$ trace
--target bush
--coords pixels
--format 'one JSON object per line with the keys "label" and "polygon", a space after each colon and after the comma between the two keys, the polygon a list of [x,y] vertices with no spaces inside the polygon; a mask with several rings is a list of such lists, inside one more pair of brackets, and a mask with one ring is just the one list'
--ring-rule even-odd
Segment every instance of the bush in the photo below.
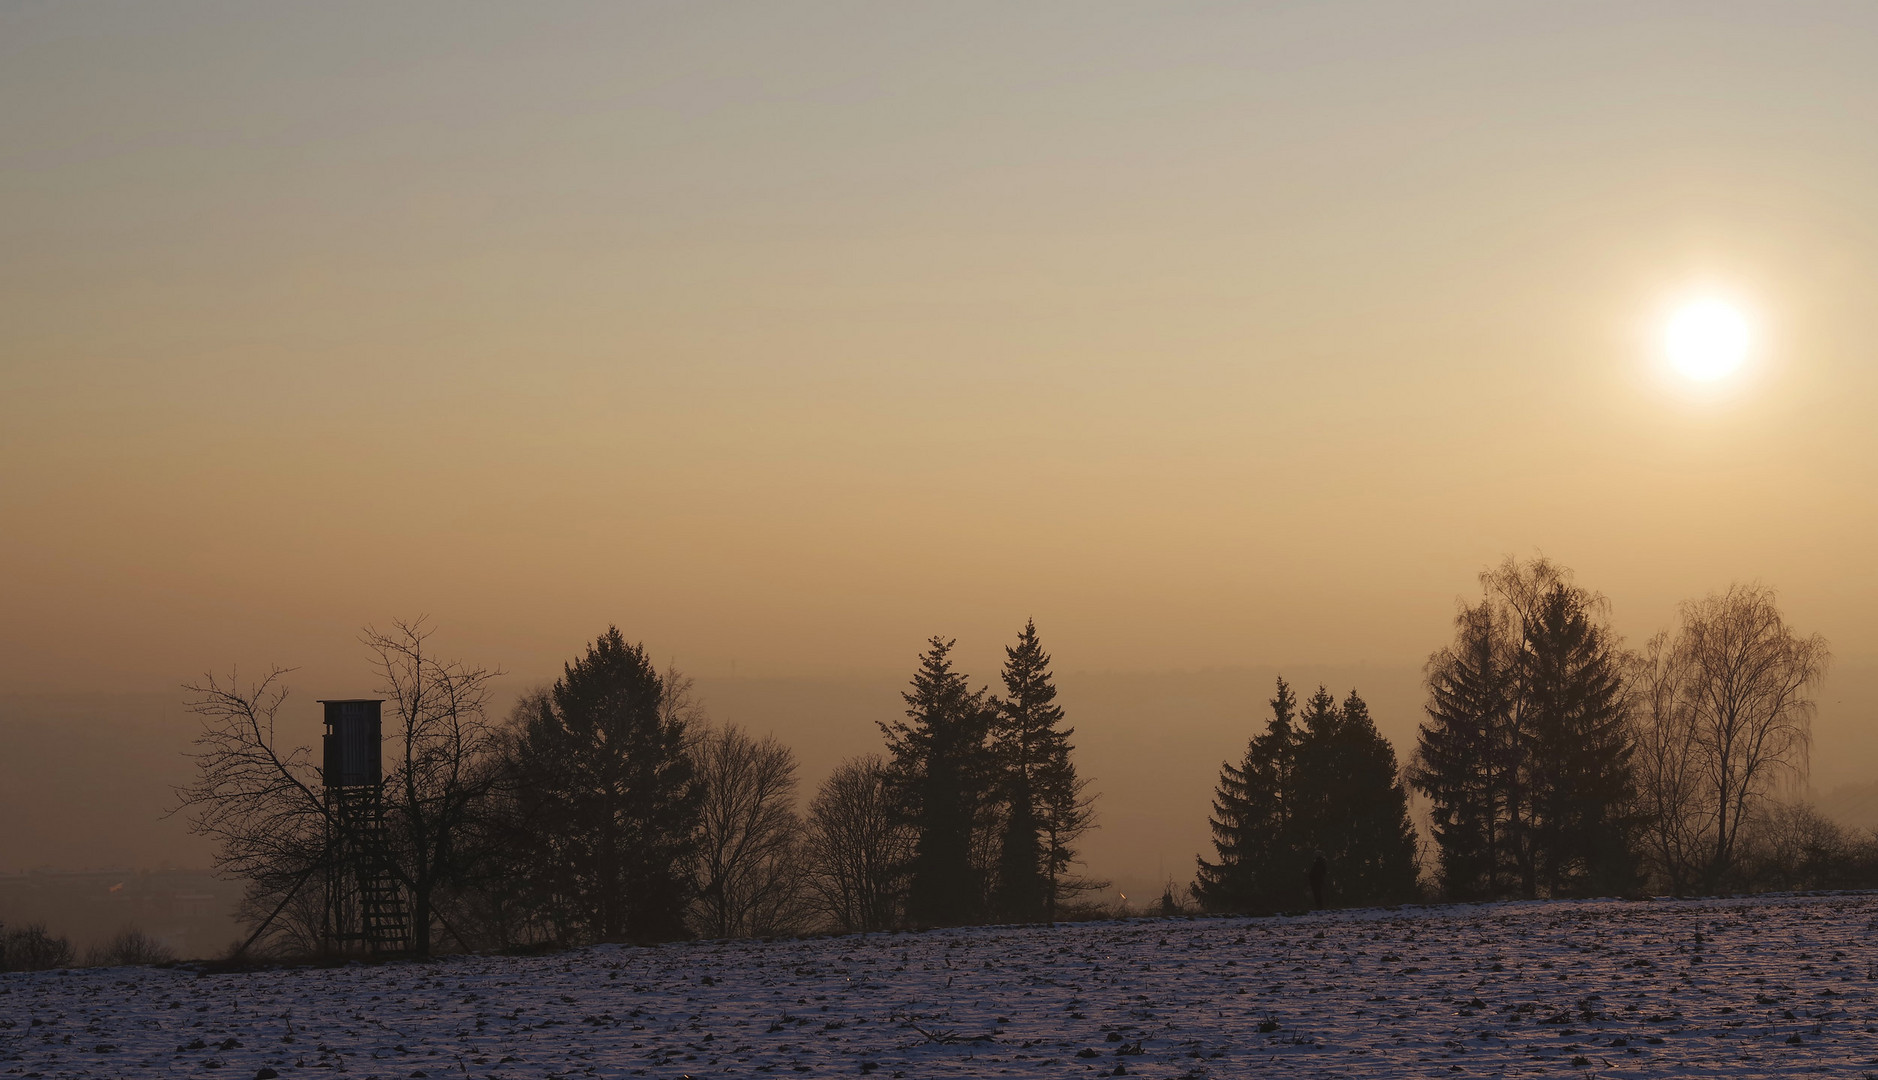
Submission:
{"label": "bush", "polygon": [[6,932],[0,939],[0,971],[40,971],[71,967],[73,962],[73,950],[67,938],[50,936],[42,924],[32,924]]}
{"label": "bush", "polygon": [[1878,843],[1872,836],[1857,834],[1820,815],[1812,806],[1802,803],[1775,804],[1761,810],[1744,826],[1733,886],[1748,892],[1871,888],[1878,884]]}
{"label": "bush", "polygon": [[87,951],[86,964],[93,967],[149,965],[173,961],[176,957],[171,949],[132,926],[128,926],[102,945],[95,945]]}
{"label": "bush", "polygon": [[1158,914],[1165,917],[1191,916],[1199,913],[1199,905],[1195,902],[1191,889],[1170,879],[1165,882],[1163,894],[1159,901]]}

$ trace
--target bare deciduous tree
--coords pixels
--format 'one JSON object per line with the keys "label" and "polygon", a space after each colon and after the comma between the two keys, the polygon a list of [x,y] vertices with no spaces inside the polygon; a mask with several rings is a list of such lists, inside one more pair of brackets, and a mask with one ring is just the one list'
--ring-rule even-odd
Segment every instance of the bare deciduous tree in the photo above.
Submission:
{"label": "bare deciduous tree", "polygon": [[359,640],[373,653],[380,686],[396,718],[386,785],[387,816],[411,900],[412,951],[419,956],[429,956],[437,890],[459,881],[472,855],[466,843],[475,806],[497,779],[488,763],[496,747],[495,729],[487,717],[489,684],[501,672],[440,659],[425,650],[434,631],[422,617],[413,621],[395,621],[387,633],[368,626]]}
{"label": "bare deciduous tree", "polygon": [[[189,811],[189,830],[216,843],[215,870],[226,876],[245,879],[249,883],[242,907],[242,918],[263,928],[291,906],[297,895],[320,887],[317,877],[327,858],[327,812],[320,794],[321,780],[309,746],[282,747],[275,718],[290,693],[282,680],[291,669],[273,668],[257,682],[244,687],[233,672],[225,683],[210,673],[203,682],[184,686],[191,696],[187,708],[202,718],[203,726],[191,755],[197,766],[196,782],[176,789],[177,807],[171,812]],[[318,938],[316,924],[279,928],[297,944]]]}
{"label": "bare deciduous tree", "polygon": [[1705,857],[1706,831],[1715,818],[1709,788],[1704,784],[1693,714],[1684,699],[1682,673],[1669,634],[1659,632],[1632,661],[1630,684],[1632,689],[1635,751],[1632,760],[1637,785],[1638,811],[1646,861],[1676,895],[1684,894],[1701,876]]}
{"label": "bare deciduous tree", "polygon": [[1723,885],[1736,870],[1742,831],[1774,794],[1781,780],[1804,777],[1810,748],[1811,694],[1831,659],[1825,640],[1817,635],[1801,638],[1784,621],[1768,587],[1738,584],[1682,606],[1678,634],[1653,639],[1635,665],[1632,687],[1637,698],[1639,793],[1652,860],[1673,890],[1698,884],[1711,891]]}
{"label": "bare deciduous tree", "polygon": [[709,731],[710,721],[708,713],[696,692],[693,679],[669,662],[661,676],[665,692],[659,704],[661,719],[668,724],[682,725],[689,734],[693,744]]}
{"label": "bare deciduous tree", "polygon": [[698,863],[698,894],[693,906],[693,920],[700,933],[717,937],[752,936],[793,929],[800,907],[801,878],[798,853],[802,825],[793,807],[797,783],[794,753],[771,735],[757,740],[733,724],[705,731],[692,750],[704,790]]}
{"label": "bare deciduous tree", "polygon": [[1733,585],[1727,591],[1683,604],[1676,658],[1714,819],[1704,884],[1714,889],[1732,868],[1736,843],[1744,820],[1783,775],[1804,775],[1810,746],[1810,720],[1815,707],[1809,693],[1823,676],[1831,656],[1822,636],[1799,637],[1783,622],[1771,589],[1758,585]]}
{"label": "bare deciduous tree", "polygon": [[[320,945],[323,907],[316,896],[332,853],[322,779],[310,746],[283,747],[275,720],[289,693],[282,680],[288,670],[275,668],[256,684],[244,687],[233,674],[225,684],[212,675],[188,687],[191,710],[204,719],[193,756],[199,772],[194,783],[177,789],[178,809],[190,811],[191,830],[217,843],[216,869],[251,883],[241,912],[245,920],[272,933],[278,944],[301,950]],[[431,629],[422,620],[395,622],[388,633],[367,628],[360,639],[370,650],[393,716],[386,773],[385,800],[396,872],[412,901],[413,950],[428,955],[436,891],[455,879],[469,854],[461,843],[474,803],[486,792],[495,775],[485,764],[494,749],[494,732],[485,715],[489,683],[500,672],[437,659],[425,650]]]}
{"label": "bare deciduous tree", "polygon": [[903,823],[892,796],[886,764],[877,756],[869,755],[845,760],[824,783],[810,804],[804,849],[809,889],[817,906],[835,928],[849,933],[889,929],[897,922],[905,886],[904,873],[912,854],[914,835]]}
{"label": "bare deciduous tree", "polygon": [[519,765],[519,747],[529,719],[553,707],[548,686],[535,686],[520,693],[504,719],[492,727],[489,756],[479,770],[479,783],[485,785],[483,795],[474,805],[463,830],[464,858],[460,877],[446,889],[454,930],[469,934],[479,948],[505,949],[567,939],[571,931],[554,917],[561,910],[548,883],[528,870],[531,862],[544,846],[555,847],[561,838],[547,835],[529,816],[522,787],[528,782]]}

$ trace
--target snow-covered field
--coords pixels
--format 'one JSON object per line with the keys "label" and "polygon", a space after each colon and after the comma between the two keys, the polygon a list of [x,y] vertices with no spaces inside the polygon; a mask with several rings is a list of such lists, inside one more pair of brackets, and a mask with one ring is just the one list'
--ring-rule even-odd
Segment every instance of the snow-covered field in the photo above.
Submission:
{"label": "snow-covered field", "polygon": [[1263,919],[1140,920],[1043,928],[991,928],[802,941],[699,943],[647,948],[601,947],[541,958],[457,958],[434,962],[204,976],[190,970],[119,969],[0,975],[0,1076],[280,1076],[482,1077],[874,1074],[878,1076],[1475,1076],[1572,1072],[1614,1076],[1878,1075],[1877,896],[1851,895],[1682,902],[1560,902],[1419,908]]}

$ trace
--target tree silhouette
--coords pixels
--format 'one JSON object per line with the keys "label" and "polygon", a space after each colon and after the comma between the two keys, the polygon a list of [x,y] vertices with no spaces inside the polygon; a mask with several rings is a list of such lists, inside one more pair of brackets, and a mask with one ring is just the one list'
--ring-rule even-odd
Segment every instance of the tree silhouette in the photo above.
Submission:
{"label": "tree silhouette", "polygon": [[1065,713],[1057,704],[1049,654],[1043,650],[1033,621],[1028,621],[1014,646],[1007,647],[1002,679],[1007,693],[995,702],[991,749],[999,777],[1004,814],[993,899],[998,917],[1014,921],[1053,920],[1067,868],[1076,858],[1073,842],[1092,822],[1090,804],[1070,758],[1072,729],[1061,727]]}
{"label": "tree silhouette", "polygon": [[1650,639],[1642,652],[1630,658],[1636,746],[1632,761],[1639,796],[1637,807],[1644,856],[1651,868],[1674,895],[1683,895],[1703,877],[1711,847],[1704,830],[1712,823],[1712,791],[1704,779],[1705,765],[1696,715],[1684,689],[1686,673],[1670,634],[1662,631]]}
{"label": "tree silhouette", "polygon": [[1627,661],[1603,618],[1603,598],[1572,584],[1569,571],[1540,557],[1526,564],[1510,559],[1480,575],[1487,597],[1457,614],[1455,644],[1431,657],[1427,669],[1428,705],[1409,780],[1430,797],[1444,889],[1452,899],[1569,894],[1624,889],[1634,880],[1631,755],[1630,694],[1623,677]]}
{"label": "tree silhouette", "polygon": [[1407,813],[1407,794],[1397,776],[1395,752],[1376,728],[1362,699],[1353,690],[1341,706],[1321,685],[1299,710],[1295,695],[1281,677],[1270,705],[1272,714],[1264,731],[1252,740],[1241,765],[1223,764],[1210,821],[1218,861],[1201,860],[1193,892],[1202,905],[1214,911],[1270,911],[1289,907],[1304,900],[1308,872],[1321,851],[1338,905],[1396,902],[1414,896],[1417,872],[1415,835]]}
{"label": "tree silhouette", "polygon": [[516,745],[517,796],[527,850],[523,853],[565,933],[577,928],[594,940],[657,941],[685,937],[684,914],[693,889],[689,871],[696,846],[702,790],[687,752],[688,722],[668,709],[668,688],[640,646],[628,644],[612,626],[563,675],[527,716]]}
{"label": "tree silhouette", "polygon": [[1697,765],[1685,788],[1653,769],[1649,790],[1658,810],[1674,813],[1650,824],[1654,846],[1661,850],[1680,838],[1695,838],[1694,873],[1706,889],[1719,888],[1733,873],[1742,828],[1769,797],[1778,778],[1804,773],[1812,737],[1812,690],[1824,676],[1832,656],[1821,636],[1799,637],[1780,615],[1772,590],[1758,584],[1736,584],[1726,591],[1683,604],[1681,628],[1658,662],[1662,668],[1643,743],[1676,745]]}
{"label": "tree silhouette", "polygon": [[1621,656],[1602,627],[1590,620],[1583,593],[1557,584],[1545,593],[1530,628],[1524,691],[1529,700],[1531,790],[1533,798],[1533,840],[1540,875],[1550,896],[1621,893],[1635,886],[1633,807],[1636,795],[1630,765],[1633,750]]}
{"label": "tree silhouette", "polygon": [[794,928],[799,918],[801,821],[795,813],[796,763],[793,751],[771,735],[757,740],[732,723],[706,731],[694,744],[693,757],[704,794],[700,807],[700,829],[694,922],[703,934],[723,938],[774,933]]}
{"label": "tree silhouette", "polygon": [[1262,911],[1290,905],[1301,887],[1303,866],[1287,879],[1286,866],[1296,858],[1298,844],[1291,825],[1292,775],[1296,746],[1296,697],[1281,677],[1269,705],[1273,713],[1263,732],[1252,739],[1241,764],[1223,763],[1210,824],[1217,861],[1201,860],[1193,891],[1196,899],[1208,910],[1226,912]]}
{"label": "tree silhouette", "polygon": [[955,642],[934,636],[922,657],[910,690],[904,693],[907,720],[879,724],[891,755],[889,770],[896,801],[916,837],[911,859],[907,915],[919,925],[957,925],[975,921],[984,915],[985,884],[973,854],[995,773],[986,742],[993,711],[983,691],[971,691],[965,676],[953,670],[949,654]]}
{"label": "tree silhouette", "polygon": [[430,956],[432,921],[441,917],[434,900],[441,891],[463,882],[477,853],[470,839],[478,803],[488,794],[497,774],[487,765],[496,748],[495,729],[487,719],[488,685],[501,671],[441,658],[428,649],[431,627],[423,619],[394,621],[389,632],[368,627],[360,639],[374,655],[374,666],[394,718],[386,783],[386,808],[396,857],[411,900],[411,949],[418,957]]}
{"label": "tree silhouette", "polygon": [[1332,704],[1322,688],[1306,705],[1304,734],[1298,747],[1296,781],[1298,811],[1292,824],[1300,837],[1299,854],[1311,849],[1324,851],[1329,864],[1330,890],[1334,905],[1345,906],[1397,902],[1414,897],[1417,885],[1417,840],[1408,814],[1406,790],[1398,777],[1395,750],[1376,728],[1365,703],[1353,689],[1340,706]]}
{"label": "tree silhouette", "polygon": [[[214,867],[220,874],[248,881],[238,917],[256,926],[255,937],[271,931],[303,948],[316,949],[323,945],[319,877],[332,863],[327,805],[321,795],[322,779],[308,746],[289,746],[277,730],[277,717],[289,694],[284,678],[291,669],[273,668],[257,682],[244,686],[233,672],[225,683],[211,673],[201,683],[184,685],[190,696],[187,708],[203,720],[191,756],[197,768],[193,783],[174,789],[177,801],[172,813],[188,812],[190,831],[215,843]],[[283,914],[304,917],[285,929],[275,922]]]}
{"label": "tree silhouette", "polygon": [[1458,613],[1456,644],[1433,655],[1427,667],[1428,721],[1420,726],[1418,748],[1409,773],[1410,782],[1429,797],[1443,891],[1449,898],[1460,900],[1499,897],[1509,890],[1516,875],[1516,859],[1512,856],[1517,742],[1513,726],[1513,678],[1501,649],[1500,615],[1491,604],[1483,603]]}
{"label": "tree silhouette", "polygon": [[889,929],[897,924],[915,838],[895,804],[887,768],[878,756],[869,755],[844,761],[823,784],[809,806],[804,850],[808,888],[819,910],[842,932],[863,932]]}

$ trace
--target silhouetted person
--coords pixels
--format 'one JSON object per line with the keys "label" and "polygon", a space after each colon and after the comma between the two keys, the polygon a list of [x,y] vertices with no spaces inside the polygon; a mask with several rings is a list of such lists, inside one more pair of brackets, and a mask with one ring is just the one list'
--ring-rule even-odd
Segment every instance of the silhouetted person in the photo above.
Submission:
{"label": "silhouetted person", "polygon": [[1318,849],[1307,873],[1312,893],[1314,908],[1321,909],[1326,907],[1325,889],[1328,867],[1327,858],[1322,851]]}

